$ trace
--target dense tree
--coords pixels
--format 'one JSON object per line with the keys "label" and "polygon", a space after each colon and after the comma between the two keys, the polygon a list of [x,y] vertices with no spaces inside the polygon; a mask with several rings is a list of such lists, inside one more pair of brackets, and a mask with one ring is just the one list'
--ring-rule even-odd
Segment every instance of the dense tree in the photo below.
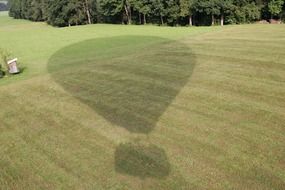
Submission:
{"label": "dense tree", "polygon": [[10,3],[9,15],[12,17],[16,18],[17,19],[22,18],[21,15],[21,11],[20,0],[12,0],[8,3]]}
{"label": "dense tree", "polygon": [[165,22],[164,19],[166,17],[167,13],[167,9],[166,0],[151,0],[152,5],[151,9],[152,11],[152,15],[155,17],[159,17],[159,18],[161,25],[164,25]]}
{"label": "dense tree", "polygon": [[224,24],[224,20],[225,14],[229,14],[230,12],[234,10],[234,5],[232,0],[216,0],[216,2],[215,2],[219,10],[220,18],[220,22],[222,27]]}
{"label": "dense tree", "polygon": [[138,12],[139,16],[139,22],[141,25],[142,21],[141,15],[143,15],[143,23],[146,24],[147,22],[146,18],[151,12],[151,2],[148,0],[132,0],[131,3],[133,7],[134,10]]}
{"label": "dense tree", "polygon": [[285,23],[285,4],[284,2],[283,9],[283,10],[281,14],[281,20],[282,18]]}
{"label": "dense tree", "polygon": [[183,17],[188,17],[189,22],[189,26],[192,26],[193,24],[193,18],[192,18],[194,13],[196,0],[180,0],[180,15]]}
{"label": "dense tree", "polygon": [[284,0],[10,0],[9,4],[10,10],[9,15],[18,19],[27,19],[35,21],[46,21],[50,24],[59,27],[94,23],[98,22],[117,23],[123,23],[130,24],[135,23],[144,24],[149,23],[173,25],[185,25],[187,21],[189,26],[194,25],[204,25],[208,23],[213,25],[219,22],[221,25],[228,24],[237,24],[254,22],[262,18],[265,19],[275,16],[285,17],[285,9]]}
{"label": "dense tree", "polygon": [[220,17],[221,15],[222,25],[224,21],[224,14],[226,10],[228,10],[231,5],[230,0],[199,0],[197,3],[196,7],[196,11],[201,12],[203,12],[210,16],[211,16],[211,24],[214,25],[215,23],[215,17],[218,16]]}
{"label": "dense tree", "polygon": [[124,22],[123,7],[124,7],[123,0],[102,0],[100,1],[100,5],[102,12],[102,13],[105,18],[108,17],[110,18],[104,20],[110,21],[113,21],[120,17],[122,18],[122,23]]}
{"label": "dense tree", "polygon": [[231,11],[229,13],[226,19],[226,22],[231,24],[248,23],[253,22],[260,19],[261,15],[261,8],[264,7],[263,2],[259,2],[258,5],[255,1],[249,0],[234,0],[233,7]]}
{"label": "dense tree", "polygon": [[271,0],[268,5],[269,11],[271,14],[271,18],[273,18],[273,16],[279,16],[282,11],[282,8],[284,4],[284,0]]}
{"label": "dense tree", "polygon": [[168,24],[173,25],[174,25],[178,24],[178,20],[180,15],[180,11],[179,0],[169,0],[165,2],[167,3],[166,4],[168,8],[166,9],[167,11],[166,10],[167,16],[167,20]]}

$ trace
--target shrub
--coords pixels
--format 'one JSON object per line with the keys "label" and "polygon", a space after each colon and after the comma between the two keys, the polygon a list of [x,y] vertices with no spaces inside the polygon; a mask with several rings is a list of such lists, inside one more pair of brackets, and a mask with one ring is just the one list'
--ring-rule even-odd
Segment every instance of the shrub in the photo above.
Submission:
{"label": "shrub", "polygon": [[7,63],[8,61],[11,57],[11,53],[7,50],[0,48],[0,78],[2,78],[5,74],[4,68],[2,67],[6,66],[7,68]]}
{"label": "shrub", "polygon": [[8,51],[8,50],[1,48],[0,49],[0,63],[5,64],[7,64],[8,61],[11,57],[11,52]]}
{"label": "shrub", "polygon": [[0,63],[0,78],[3,78],[5,74],[5,73],[2,69],[2,65]]}

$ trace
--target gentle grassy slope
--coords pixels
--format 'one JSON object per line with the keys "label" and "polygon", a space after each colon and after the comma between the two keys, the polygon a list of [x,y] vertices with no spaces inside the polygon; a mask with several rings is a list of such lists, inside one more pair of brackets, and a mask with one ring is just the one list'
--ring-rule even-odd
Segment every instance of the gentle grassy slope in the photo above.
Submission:
{"label": "gentle grassy slope", "polygon": [[[68,45],[85,40],[101,37],[108,37],[124,35],[141,35],[156,36],[165,38],[176,39],[190,34],[195,35],[209,31],[215,30],[219,30],[218,28],[212,29],[204,27],[195,29],[183,28],[158,27],[152,26],[131,26],[99,25],[85,26],[66,28],[54,28],[42,23],[33,23],[29,21],[15,20],[6,16],[0,16],[0,47],[11,50],[15,56],[17,56],[26,68],[25,74],[17,77],[14,80],[26,78],[37,75],[46,74],[47,71],[46,66],[49,58],[57,51]],[[4,83],[8,83],[7,79]],[[1,80],[0,85],[3,83]]]}
{"label": "gentle grassy slope", "polygon": [[0,80],[1,123],[0,128],[0,189],[188,189],[285,189],[285,55],[285,26],[250,25],[219,28],[169,28],[130,26],[98,25],[59,29],[50,27],[42,23],[12,20],[4,16],[0,18],[0,46],[12,49],[21,60],[26,69],[24,73],[16,77]]}

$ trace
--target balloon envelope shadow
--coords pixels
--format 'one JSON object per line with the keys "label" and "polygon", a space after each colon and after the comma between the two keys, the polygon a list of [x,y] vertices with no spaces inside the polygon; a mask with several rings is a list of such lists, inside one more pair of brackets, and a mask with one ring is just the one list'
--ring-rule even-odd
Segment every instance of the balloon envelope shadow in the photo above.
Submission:
{"label": "balloon envelope shadow", "polygon": [[[119,36],[121,37],[103,38],[90,40],[71,45],[56,52],[49,60],[48,69],[55,81],[76,98],[89,106],[102,116],[113,124],[124,128],[133,133],[139,133],[146,134],[150,133],[157,123],[159,119],[189,80],[195,66],[195,58],[189,48],[182,43],[161,38],[145,36]],[[115,168],[117,172],[144,178],[148,177],[163,178],[169,175],[170,171],[170,166],[165,151],[154,145],[150,145],[126,143],[118,146],[115,152]]]}
{"label": "balloon envelope shadow", "polygon": [[55,53],[49,60],[48,69],[55,81],[76,98],[88,105],[107,120],[118,126],[123,127],[131,132],[148,134],[155,127],[158,120],[188,81],[192,74],[195,64],[195,58],[188,47],[183,44],[178,42],[156,37],[138,36],[119,36],[121,37],[101,38],[84,41],[64,48]]}

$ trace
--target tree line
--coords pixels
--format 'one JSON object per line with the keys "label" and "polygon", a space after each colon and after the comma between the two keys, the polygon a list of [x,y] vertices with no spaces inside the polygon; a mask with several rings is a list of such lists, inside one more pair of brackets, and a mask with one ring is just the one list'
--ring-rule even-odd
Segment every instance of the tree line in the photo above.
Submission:
{"label": "tree line", "polygon": [[136,24],[145,24],[149,23],[163,25],[169,25],[173,26],[180,25],[213,25],[218,24],[222,25],[227,24],[234,24],[251,23],[263,19],[267,20],[272,19],[285,19],[285,0],[9,0],[8,4],[10,9],[9,15],[17,19],[28,19],[34,21],[45,21],[51,25],[60,27],[96,23],[113,23]]}

